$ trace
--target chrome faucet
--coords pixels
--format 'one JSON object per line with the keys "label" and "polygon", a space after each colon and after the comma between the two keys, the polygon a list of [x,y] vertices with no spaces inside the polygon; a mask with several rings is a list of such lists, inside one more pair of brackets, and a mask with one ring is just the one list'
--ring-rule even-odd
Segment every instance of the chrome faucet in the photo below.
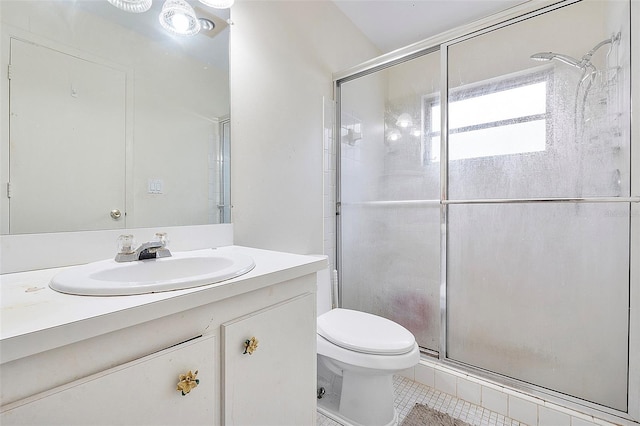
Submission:
{"label": "chrome faucet", "polygon": [[158,240],[144,243],[134,250],[132,248],[133,237],[130,235],[122,235],[119,239],[119,244],[120,248],[115,258],[115,262],[127,262],[167,257],[171,257],[171,252],[166,247],[167,242],[166,238],[166,234],[160,234],[156,234]]}

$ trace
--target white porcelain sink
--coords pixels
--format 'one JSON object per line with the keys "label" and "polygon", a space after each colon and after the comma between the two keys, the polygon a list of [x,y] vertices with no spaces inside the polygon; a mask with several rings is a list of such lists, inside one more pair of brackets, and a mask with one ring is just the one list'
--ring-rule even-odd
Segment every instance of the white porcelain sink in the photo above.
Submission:
{"label": "white porcelain sink", "polygon": [[183,289],[216,283],[242,275],[252,270],[255,266],[253,259],[245,254],[229,252],[224,253],[213,250],[200,250],[191,252],[175,252],[172,257],[120,263],[110,260],[96,262],[71,268],[54,276],[49,284],[52,289],[60,292],[79,295],[108,296],[141,294]]}

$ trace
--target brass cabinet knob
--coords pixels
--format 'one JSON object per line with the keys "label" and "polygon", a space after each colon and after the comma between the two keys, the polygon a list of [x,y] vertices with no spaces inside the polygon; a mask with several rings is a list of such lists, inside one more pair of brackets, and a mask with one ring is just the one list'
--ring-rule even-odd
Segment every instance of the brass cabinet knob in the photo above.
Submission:
{"label": "brass cabinet knob", "polygon": [[179,381],[177,385],[177,391],[181,391],[182,395],[184,396],[187,394],[193,389],[199,385],[199,379],[197,379],[198,370],[192,373],[190,369],[187,374],[179,374]]}
{"label": "brass cabinet knob", "polygon": [[242,353],[251,355],[253,352],[257,350],[259,341],[254,337],[250,339],[245,341],[244,343],[245,351]]}

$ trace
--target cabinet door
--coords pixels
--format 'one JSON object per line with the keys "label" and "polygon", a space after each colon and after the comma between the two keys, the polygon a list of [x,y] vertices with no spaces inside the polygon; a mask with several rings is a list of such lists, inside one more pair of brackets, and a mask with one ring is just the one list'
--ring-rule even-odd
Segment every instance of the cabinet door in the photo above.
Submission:
{"label": "cabinet door", "polygon": [[[169,425],[213,425],[215,412],[215,337],[211,336],[192,340],[148,356],[31,397],[4,407],[0,417],[0,422],[3,426],[16,425]],[[190,371],[198,370],[199,385],[184,396],[176,390],[180,375]]]}
{"label": "cabinet door", "polygon": [[[307,294],[222,325],[223,346],[223,421],[225,425],[261,425],[314,425],[316,417],[316,329],[315,298],[313,294]],[[251,354],[244,354],[244,343],[253,337],[258,340],[258,348]]]}

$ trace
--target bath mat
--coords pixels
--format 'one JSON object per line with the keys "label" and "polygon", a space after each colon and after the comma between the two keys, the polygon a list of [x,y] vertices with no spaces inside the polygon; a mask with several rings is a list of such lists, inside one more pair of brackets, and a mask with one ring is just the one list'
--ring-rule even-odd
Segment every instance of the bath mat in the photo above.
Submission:
{"label": "bath mat", "polygon": [[454,418],[447,414],[435,410],[425,405],[420,404],[416,404],[402,422],[400,426],[470,426],[469,424],[460,420]]}

